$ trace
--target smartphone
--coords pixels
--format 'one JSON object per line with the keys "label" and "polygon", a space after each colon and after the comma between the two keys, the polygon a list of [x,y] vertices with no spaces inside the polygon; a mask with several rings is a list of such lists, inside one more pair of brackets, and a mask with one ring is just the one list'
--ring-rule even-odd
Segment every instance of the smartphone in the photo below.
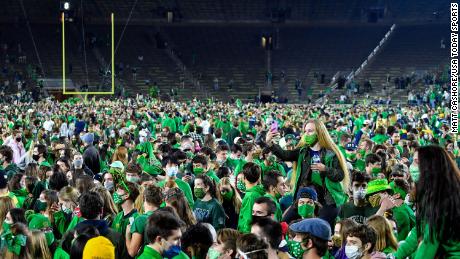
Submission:
{"label": "smartphone", "polygon": [[271,125],[270,131],[273,133],[277,133],[278,131],[278,125],[277,121],[273,121]]}

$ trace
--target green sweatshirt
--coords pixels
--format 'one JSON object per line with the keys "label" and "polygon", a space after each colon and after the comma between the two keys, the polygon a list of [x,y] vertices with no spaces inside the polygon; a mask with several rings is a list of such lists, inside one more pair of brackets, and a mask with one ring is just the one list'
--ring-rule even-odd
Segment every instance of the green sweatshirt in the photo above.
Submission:
{"label": "green sweatshirt", "polygon": [[405,240],[408,235],[410,231],[415,225],[415,217],[414,213],[410,207],[406,204],[403,203],[401,206],[393,208],[392,210],[393,212],[393,216],[397,225],[398,232],[397,239],[399,241]]}
{"label": "green sweatshirt", "polygon": [[282,211],[278,200],[274,197],[268,193],[267,193],[263,196],[266,197],[267,197],[273,200],[276,206],[275,219],[277,222],[281,222],[282,218]]}
{"label": "green sweatshirt", "polygon": [[429,235],[429,227],[427,223],[424,233],[422,242],[419,245],[414,258],[416,259],[435,258],[439,251],[443,251],[442,258],[460,258],[460,242],[457,240],[450,240],[441,243],[438,239],[432,240],[430,242]]}
{"label": "green sweatshirt", "polygon": [[252,219],[252,210],[254,203],[257,198],[261,197],[266,193],[261,185],[257,185],[247,190],[243,200],[242,201],[242,205],[240,211],[239,219],[238,224],[238,230],[244,233],[249,233],[250,231]]}

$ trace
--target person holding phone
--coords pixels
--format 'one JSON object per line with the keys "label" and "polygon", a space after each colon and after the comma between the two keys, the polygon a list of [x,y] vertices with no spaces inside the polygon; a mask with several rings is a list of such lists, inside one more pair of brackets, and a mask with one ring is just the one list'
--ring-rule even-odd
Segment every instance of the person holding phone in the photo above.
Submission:
{"label": "person holding phone", "polygon": [[270,151],[279,158],[284,161],[290,161],[295,162],[295,164],[291,178],[291,187],[293,196],[296,197],[298,190],[302,187],[312,187],[318,194],[318,200],[323,206],[319,212],[319,217],[329,222],[330,226],[334,226],[335,220],[339,212],[339,207],[347,201],[347,196],[344,190],[348,190],[349,182],[349,174],[345,158],[337,146],[332,140],[324,124],[319,120],[308,120],[304,127],[304,134],[296,148],[292,150],[284,150],[278,145],[274,143],[273,139],[279,135],[271,130],[267,133],[266,142]]}

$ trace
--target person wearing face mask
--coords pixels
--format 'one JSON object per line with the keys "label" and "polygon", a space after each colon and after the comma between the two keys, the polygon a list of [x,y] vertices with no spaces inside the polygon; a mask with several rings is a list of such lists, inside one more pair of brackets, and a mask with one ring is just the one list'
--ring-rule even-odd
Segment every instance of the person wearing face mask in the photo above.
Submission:
{"label": "person wearing face mask", "polygon": [[84,175],[88,175],[93,177],[94,175],[93,171],[88,167],[85,165],[82,154],[80,153],[75,153],[73,159],[71,171],[72,173],[72,179],[74,180],[79,177],[77,176]]}
{"label": "person wearing face mask", "polygon": [[13,153],[13,158],[12,162],[16,164],[20,163],[22,158],[26,153],[22,139],[21,132],[17,131],[15,131],[14,135],[6,140],[4,144],[4,145],[8,146],[12,149]]}
{"label": "person wearing face mask", "polygon": [[375,246],[377,239],[376,233],[370,226],[364,225],[359,225],[349,230],[346,240],[345,253],[348,259],[383,259],[387,258],[386,255],[380,252],[374,252]]}
{"label": "person wearing face mask", "polygon": [[285,180],[281,174],[281,173],[277,171],[272,170],[265,173],[262,182],[263,187],[266,191],[265,197],[271,198],[275,202],[276,206],[275,220],[280,222],[282,218],[282,213],[279,201],[284,195],[286,191],[287,187],[286,188]]}
{"label": "person wearing face mask", "polygon": [[127,166],[125,173],[126,173],[126,181],[134,183],[139,184],[140,179],[140,175],[142,172],[142,170],[139,164],[135,163],[129,163]]}
{"label": "person wearing face mask", "polygon": [[413,181],[416,183],[418,182],[420,174],[419,163],[418,153],[417,149],[414,153],[413,157],[413,161],[409,168],[409,171]]}
{"label": "person wearing face mask", "polygon": [[[386,179],[377,179],[369,182],[368,187],[366,191],[366,197],[370,205],[374,208],[378,208],[376,215],[384,216],[385,212],[390,211],[394,213],[393,209],[402,205],[404,201],[401,199],[399,194],[392,196],[393,192],[391,187]],[[405,219],[405,221],[409,221],[409,219]]]}
{"label": "person wearing face mask", "polygon": [[[414,212],[405,202],[400,205],[396,206],[392,209],[393,217],[395,221],[397,226],[398,232],[396,236],[398,241],[405,240],[408,235],[410,231],[415,225],[416,218]],[[410,188],[409,184],[406,180],[402,179],[396,179],[390,183],[390,185],[396,195],[400,194],[399,195],[399,199],[406,200],[406,198],[409,194]]]}
{"label": "person wearing face mask", "polygon": [[331,238],[331,229],[327,221],[317,218],[308,218],[310,219],[305,219],[299,222],[294,223],[289,226],[290,231],[295,233],[293,240],[288,240],[288,245],[290,254],[296,258],[311,259],[319,259],[324,256],[328,256],[328,242]]}
{"label": "person wearing face mask", "polygon": [[370,176],[372,178],[377,178],[382,171],[382,158],[379,156],[373,153],[366,155],[365,162],[366,166],[365,171],[366,169],[366,174]]}
{"label": "person wearing face mask", "polygon": [[208,176],[217,184],[220,180],[217,176],[213,170],[208,170],[208,161],[206,157],[202,155],[197,155],[192,159],[193,169],[193,174],[196,176],[203,174],[207,175]]}
{"label": "person wearing face mask", "polygon": [[318,200],[323,206],[318,213],[320,217],[327,220],[333,226],[339,211],[339,207],[345,202],[347,198],[344,190],[349,186],[349,173],[345,157],[331,138],[323,122],[317,119],[307,121],[304,127],[304,134],[296,149],[292,150],[284,150],[278,145],[273,144],[273,138],[277,133],[267,132],[266,141],[272,153],[282,160],[295,162],[295,170],[292,171],[291,182],[293,196],[296,197],[298,190],[302,187],[314,187],[318,195]]}
{"label": "person wearing face mask", "polygon": [[267,149],[265,149],[262,153],[263,156],[265,157],[260,164],[263,174],[267,173],[266,172],[275,170],[280,172],[282,176],[286,176],[286,173],[284,168],[281,164],[277,162],[277,157],[273,154]]}
{"label": "person wearing face mask", "polygon": [[177,184],[178,188],[182,190],[191,208],[194,204],[193,194],[190,185],[186,182],[178,178],[177,177],[177,176],[179,172],[179,163],[176,157],[172,155],[173,156],[170,156],[164,157],[162,161],[163,169],[166,173],[166,178],[158,183],[157,185],[162,188],[164,188],[165,184],[169,181],[173,181]]}
{"label": "person wearing face mask", "polygon": [[143,193],[143,202],[144,214],[138,216],[134,221],[134,222],[129,224],[126,229],[126,244],[127,250],[130,256],[134,257],[138,254],[142,254],[142,250],[138,250],[148,244],[148,241],[144,239],[145,230],[148,219],[153,213],[159,209],[163,201],[162,189],[156,186],[151,185],[146,188]]}
{"label": "person wearing face mask", "polygon": [[174,257],[177,259],[182,258],[184,259],[189,257],[182,251],[180,246],[182,234],[181,228],[182,224],[181,220],[176,217],[168,211],[159,211],[148,218],[148,222],[145,230],[146,236],[150,242],[145,246],[141,255],[137,259],[161,259],[166,258],[170,259]]}
{"label": "person wearing face mask", "polygon": [[93,146],[94,138],[94,134],[92,133],[87,133],[80,137],[84,145],[84,149],[83,156],[84,164],[89,167],[94,174],[98,174],[100,171],[100,156],[98,150]]}
{"label": "person wearing face mask", "polygon": [[114,230],[123,235],[123,244],[124,242],[124,234],[126,233],[126,229],[128,225],[133,223],[134,221],[139,215],[138,211],[134,207],[134,203],[139,195],[139,190],[137,184],[130,182],[124,183],[120,181],[116,186],[115,192],[113,194],[113,198],[114,202],[121,210],[115,217],[113,221],[111,226]]}
{"label": "person wearing face mask", "polygon": [[227,228],[231,228],[236,229],[238,224],[238,216],[240,212],[242,200],[238,192],[235,187],[231,184],[231,180],[227,177],[223,177],[217,186],[217,189],[220,195],[217,195],[219,202],[221,203],[227,217],[225,224]]}
{"label": "person wearing face mask", "polygon": [[4,145],[0,147],[0,169],[4,171],[8,178],[9,179],[15,174],[19,172],[19,169],[15,163],[13,163],[13,150],[8,146]]}
{"label": "person wearing face mask", "polygon": [[299,191],[297,195],[297,199],[295,205],[291,206],[283,219],[284,220],[290,220],[286,222],[290,222],[294,219],[301,219],[312,218],[317,217],[320,206],[317,200],[317,194],[315,190],[311,188],[307,187],[302,187]]}
{"label": "person wearing face mask", "polygon": [[357,152],[356,154],[357,146],[352,142],[345,144],[345,154],[347,161],[347,162],[349,165],[350,170],[361,168],[365,168],[365,164],[364,160],[358,160],[357,157]]}
{"label": "person wearing face mask", "polygon": [[74,215],[74,212],[77,207],[78,203],[77,202],[80,195],[78,191],[74,187],[68,186],[61,189],[58,194],[59,204],[54,204],[50,207],[53,212],[54,222],[54,226],[61,235],[64,235]]}
{"label": "person wearing face mask", "polygon": [[351,190],[353,195],[352,199],[347,203],[342,206],[339,215],[340,219],[345,219],[349,218],[360,224],[364,224],[370,216],[374,215],[378,211],[378,207],[373,207],[367,202],[366,197],[368,182],[370,181],[370,177],[366,174],[358,171],[352,171],[352,183]]}
{"label": "person wearing face mask", "polygon": [[254,163],[251,162],[244,164],[242,176],[243,175],[245,190],[246,190],[245,195],[243,199],[238,222],[238,230],[244,233],[250,232],[250,223],[252,222],[253,208],[256,199],[263,196],[265,193],[263,186],[260,185],[261,170],[260,166]]}
{"label": "person wearing face mask", "polygon": [[108,190],[109,192],[113,193],[114,189],[114,180],[112,174],[108,172],[105,172],[103,176],[103,182],[104,188]]}
{"label": "person wearing face mask", "polygon": [[198,222],[207,223],[212,224],[216,230],[218,230],[225,227],[225,221],[226,217],[225,212],[222,206],[216,198],[217,198],[215,185],[209,177],[205,175],[198,175],[195,179],[194,194],[197,199],[194,204],[194,208],[193,211]]}

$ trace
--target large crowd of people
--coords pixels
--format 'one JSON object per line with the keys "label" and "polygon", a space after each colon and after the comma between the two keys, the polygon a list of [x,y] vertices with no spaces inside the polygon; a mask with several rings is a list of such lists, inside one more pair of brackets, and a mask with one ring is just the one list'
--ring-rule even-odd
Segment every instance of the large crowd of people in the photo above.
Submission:
{"label": "large crowd of people", "polygon": [[164,102],[149,98],[87,99],[72,98],[62,102],[49,99],[36,102],[18,99],[1,104],[0,127],[0,258],[86,259],[135,258],[257,259],[270,258],[365,258],[460,258],[460,183],[458,135],[450,133],[450,111],[439,102],[430,105],[386,106],[329,104],[319,105],[244,104],[239,101],[231,104],[210,101]]}

